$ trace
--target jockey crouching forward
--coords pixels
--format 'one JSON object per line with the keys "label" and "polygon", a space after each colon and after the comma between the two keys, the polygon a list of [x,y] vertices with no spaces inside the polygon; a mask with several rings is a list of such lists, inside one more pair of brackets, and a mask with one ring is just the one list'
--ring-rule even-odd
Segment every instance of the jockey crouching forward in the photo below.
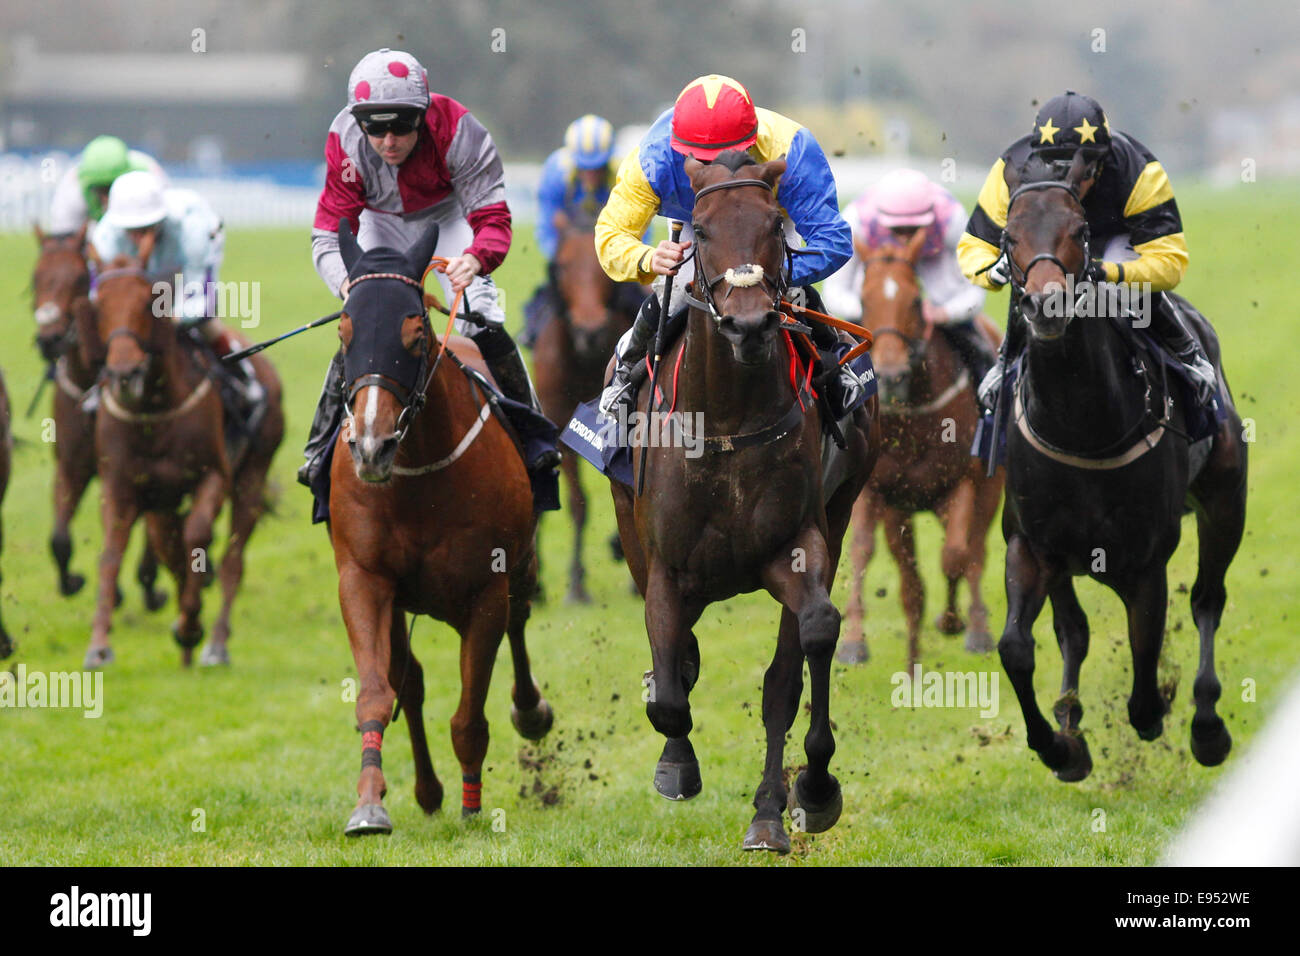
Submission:
{"label": "jockey crouching forward", "polygon": [[[489,133],[465,107],[449,97],[429,93],[426,70],[408,53],[383,49],[364,56],[348,80],[348,105],[338,113],[330,127],[326,148],[327,173],[314,222],[312,245],[315,267],[331,292],[347,300],[347,271],[338,248],[337,227],[345,217],[352,223],[361,248],[386,247],[405,250],[435,221],[441,226],[436,254],[448,258],[446,274],[437,274],[449,304],[455,294],[463,291],[471,322],[456,319],[456,332],[473,338],[495,380],[507,397],[540,411],[526,368],[504,325],[505,320],[490,273],[505,259],[512,238],[511,215],[506,203],[502,163]],[[307,460],[298,473],[299,481],[310,487],[340,419],[344,385],[341,351],[330,365],[305,451]],[[552,448],[526,463],[530,472],[554,469],[560,458]]]}
{"label": "jockey crouching forward", "polygon": [[[550,154],[544,164],[538,188],[538,216],[535,230],[539,249],[546,263],[547,277],[525,306],[525,330],[520,339],[521,344],[531,348],[545,323],[562,308],[553,269],[559,238],[557,219],[561,217],[575,223],[593,224],[608,200],[618,167],[614,157],[614,129],[607,119],[588,113],[569,124],[564,137],[564,145]],[[636,282],[616,284],[613,306],[635,314],[645,293]]]}
{"label": "jockey crouching forward", "polygon": [[[1069,169],[1076,153],[1082,152],[1091,166],[1084,180],[1092,182],[1081,202],[1092,243],[1103,250],[1101,258],[1087,264],[1085,278],[1097,283],[1148,283],[1152,293],[1172,291],[1183,278],[1189,259],[1179,211],[1164,167],[1139,141],[1120,131],[1112,131],[1099,103],[1089,97],[1069,91],[1048,101],[1038,112],[1033,131],[1008,147],[989,172],[957,250],[963,274],[986,289],[997,290],[1010,280],[1010,269],[1000,249],[1010,195],[1006,174],[1008,169],[1021,169],[1031,157],[1063,172]],[[1149,332],[1183,364],[1202,404],[1210,404],[1218,378],[1198,340],[1187,329],[1175,304],[1165,295],[1155,295],[1148,312]],[[984,404],[991,407],[1003,377],[1005,365],[1015,360],[1024,344],[1026,324],[1019,314],[1016,296],[1012,294],[1001,362],[992,369],[978,391]]]}
{"label": "jockey crouching forward", "polygon": [[[838,270],[853,253],[849,228],[839,212],[834,180],[824,153],[808,129],[779,114],[755,107],[747,90],[733,78],[711,75],[696,79],[681,92],[674,106],[657,119],[634,152],[624,159],[608,202],[598,220],[595,232],[596,251],[607,274],[617,281],[661,284],[664,276],[676,272],[668,324],[675,325],[686,311],[685,286],[694,273],[694,261],[682,263],[692,237],[689,225],[695,197],[683,165],[687,155],[706,163],[728,150],[746,150],[759,163],[783,157],[788,165],[778,184],[777,199],[785,215],[787,242],[802,237],[805,246],[793,258],[789,286],[803,288],[807,308],[824,312],[820,297],[811,285]],[[618,342],[613,379],[600,398],[600,412],[617,419],[620,404],[630,411],[640,384],[633,370],[641,365],[658,324],[660,295],[652,295],[643,302],[633,328]],[[665,240],[653,247],[643,242],[642,237],[656,213],[688,223],[679,243]],[[834,408],[849,407],[863,387],[851,369],[846,366],[828,383]],[[824,353],[835,349],[838,340],[833,329],[812,321],[814,341]]]}
{"label": "jockey crouching forward", "polygon": [[996,361],[994,350],[974,323],[983,306],[986,292],[965,279],[957,261],[957,249],[967,218],[961,203],[942,187],[917,170],[901,169],[890,172],[843,211],[853,233],[854,254],[846,265],[824,282],[824,300],[832,314],[853,321],[861,320],[864,265],[857,251],[860,246],[872,251],[889,246],[905,246],[917,229],[924,230],[925,236],[916,270],[926,295],[921,304],[924,319],[942,331],[978,384]]}
{"label": "jockey crouching forward", "polygon": [[[234,351],[239,344],[216,317],[218,273],[225,253],[222,221],[201,196],[191,190],[167,188],[149,171],[131,171],[118,176],[111,187],[105,212],[93,232],[92,243],[101,261],[106,264],[119,256],[137,256],[146,237],[152,236],[152,251],[143,267],[150,279],[170,286],[172,318],[182,328],[195,329],[218,359]],[[251,415],[266,396],[248,358],[233,366],[216,361],[224,406],[234,420],[246,429]]]}

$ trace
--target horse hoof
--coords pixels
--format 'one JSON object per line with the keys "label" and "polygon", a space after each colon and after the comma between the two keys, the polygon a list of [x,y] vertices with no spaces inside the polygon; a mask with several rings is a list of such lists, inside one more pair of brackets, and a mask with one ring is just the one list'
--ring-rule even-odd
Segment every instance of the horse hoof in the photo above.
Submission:
{"label": "horse hoof", "polygon": [[841,642],[836,654],[836,661],[845,664],[857,664],[864,663],[869,660],[869,651],[864,641],[846,641]]}
{"label": "horse hoof", "polygon": [[1135,731],[1141,740],[1149,742],[1157,739],[1163,734],[1163,717],[1156,720],[1153,724],[1143,727],[1135,727]]}
{"label": "horse hoof", "polygon": [[799,774],[788,796],[788,808],[794,821],[802,817],[800,825],[795,828],[810,833],[824,832],[835,825],[841,815],[843,807],[842,789],[837,779],[833,775],[829,777],[835,789],[828,799],[818,802],[809,800],[806,791],[806,771]]}
{"label": "horse hoof", "polygon": [[173,624],[171,630],[175,642],[184,650],[191,650],[202,642],[204,634],[204,630],[201,624],[197,623],[188,632],[182,631],[179,620]]}
{"label": "horse hoof", "polygon": [[346,836],[360,836],[376,834],[390,834],[393,828],[391,821],[384,808],[381,804],[367,804],[359,807],[354,810],[344,830]]}
{"label": "horse hoof", "polygon": [[581,586],[576,588],[570,588],[565,597],[565,603],[569,605],[588,605],[592,603],[592,599],[589,593]]}
{"label": "horse hoof", "polygon": [[203,667],[230,666],[230,658],[226,644],[219,645],[209,642],[204,648],[199,659],[199,666]]}
{"label": "horse hoof", "polygon": [[976,630],[972,628],[967,630],[964,647],[966,651],[973,653],[984,654],[990,653],[996,648],[991,635],[986,629]]}
{"label": "horse hoof", "polygon": [[959,615],[953,612],[945,612],[938,617],[935,623],[938,630],[942,633],[949,636],[953,636],[962,632],[965,627],[965,623]]}
{"label": "horse hoof", "polygon": [[155,612],[161,609],[166,605],[168,598],[167,590],[159,589],[146,590],[144,596],[144,601],[146,609],[151,612]]}
{"label": "horse hoof", "polygon": [[1192,723],[1191,738],[1191,750],[1195,758],[1201,765],[1209,767],[1221,764],[1227,757],[1231,749],[1232,738],[1221,718],[1215,718],[1214,722],[1202,730],[1194,719]]}
{"label": "horse hoof", "polygon": [[60,585],[60,591],[61,595],[66,597],[74,595],[81,591],[86,582],[85,577],[79,574],[69,574],[66,578]]}
{"label": "horse hoof", "polygon": [[696,796],[702,791],[702,782],[698,760],[691,754],[689,759],[678,761],[670,760],[662,755],[656,767],[654,777],[654,787],[659,794],[667,799],[675,801],[686,801]]}
{"label": "horse hoof", "polygon": [[544,698],[540,698],[537,706],[531,710],[521,711],[512,704],[511,711],[511,721],[517,732],[526,740],[535,741],[541,740],[550,730],[553,724],[553,710],[549,704]]}
{"label": "horse hoof", "polygon": [[96,670],[111,664],[115,659],[115,654],[111,647],[101,647],[88,650],[83,662],[83,670]]}
{"label": "horse hoof", "polygon": [[791,848],[790,840],[779,820],[754,820],[747,829],[742,846],[742,850],[749,851],[763,850],[775,852],[783,855],[789,853]]}
{"label": "horse hoof", "polygon": [[1047,763],[1061,782],[1078,782],[1088,777],[1092,769],[1092,763],[1089,749],[1083,735],[1057,733],[1055,737],[1053,750],[1059,752],[1060,747],[1064,749],[1064,754],[1059,757],[1055,763]]}

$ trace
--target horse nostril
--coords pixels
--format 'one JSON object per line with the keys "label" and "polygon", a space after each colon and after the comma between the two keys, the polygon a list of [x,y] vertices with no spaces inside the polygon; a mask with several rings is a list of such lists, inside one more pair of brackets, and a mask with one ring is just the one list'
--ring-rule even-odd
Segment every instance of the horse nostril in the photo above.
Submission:
{"label": "horse nostril", "polygon": [[1020,303],[1020,307],[1022,315],[1027,321],[1033,321],[1037,319],[1040,311],[1040,303],[1038,295],[1026,293],[1021,298]]}

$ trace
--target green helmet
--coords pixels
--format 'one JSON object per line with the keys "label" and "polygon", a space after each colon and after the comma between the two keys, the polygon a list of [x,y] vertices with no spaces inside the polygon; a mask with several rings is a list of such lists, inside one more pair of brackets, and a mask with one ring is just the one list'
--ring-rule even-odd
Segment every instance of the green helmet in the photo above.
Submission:
{"label": "green helmet", "polygon": [[127,145],[116,136],[102,135],[90,141],[83,151],[78,168],[78,176],[90,217],[98,220],[103,213],[102,205],[93,190],[108,189],[119,176],[131,169]]}

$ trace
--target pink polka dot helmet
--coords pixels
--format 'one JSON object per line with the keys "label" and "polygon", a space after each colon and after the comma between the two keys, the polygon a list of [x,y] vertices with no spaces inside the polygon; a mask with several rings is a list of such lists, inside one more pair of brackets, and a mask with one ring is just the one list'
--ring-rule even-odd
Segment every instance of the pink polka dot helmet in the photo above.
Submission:
{"label": "pink polka dot helmet", "polygon": [[418,110],[422,112],[428,108],[429,96],[427,73],[418,60],[408,53],[384,48],[368,54],[353,69],[348,82],[348,106],[354,114],[370,114],[387,110]]}

